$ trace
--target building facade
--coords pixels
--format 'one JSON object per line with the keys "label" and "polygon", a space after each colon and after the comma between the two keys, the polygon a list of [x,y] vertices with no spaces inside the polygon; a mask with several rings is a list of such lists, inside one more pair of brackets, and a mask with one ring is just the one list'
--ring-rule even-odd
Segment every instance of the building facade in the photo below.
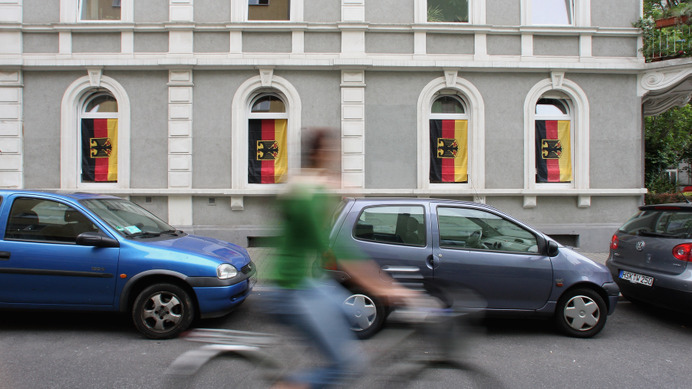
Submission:
{"label": "building facade", "polygon": [[301,132],[308,127],[334,127],[341,133],[342,194],[457,198],[491,204],[537,227],[567,244],[586,250],[606,251],[611,234],[643,202],[643,99],[688,76],[689,66],[649,68],[640,54],[640,32],[631,25],[641,17],[641,1],[623,0],[291,0],[0,0],[0,187],[103,192],[129,197],[180,228],[246,245],[269,233],[275,221],[270,199],[280,192],[287,172],[300,166]]}

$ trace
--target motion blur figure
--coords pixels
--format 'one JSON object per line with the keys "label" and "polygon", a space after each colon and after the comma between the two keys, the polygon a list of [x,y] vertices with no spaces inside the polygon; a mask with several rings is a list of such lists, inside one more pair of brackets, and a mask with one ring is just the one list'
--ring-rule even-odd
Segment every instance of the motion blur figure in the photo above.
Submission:
{"label": "motion blur figure", "polygon": [[275,387],[322,388],[342,383],[365,368],[366,358],[350,328],[343,304],[349,293],[335,281],[312,274],[312,262],[324,255],[333,256],[338,260],[340,266],[350,274],[355,282],[375,295],[393,303],[402,303],[415,296],[415,292],[393,282],[383,281],[379,276],[379,268],[374,262],[360,258],[352,253],[329,251],[328,243],[329,221],[332,211],[339,200],[329,192],[340,187],[339,174],[340,151],[338,133],[333,129],[309,129],[304,132],[303,165],[300,171],[289,176],[285,192],[277,198],[277,206],[281,219],[281,236],[266,277],[271,287],[264,297],[267,312],[280,323],[292,327],[321,353],[325,362],[322,366],[305,371],[299,371],[283,378]]}

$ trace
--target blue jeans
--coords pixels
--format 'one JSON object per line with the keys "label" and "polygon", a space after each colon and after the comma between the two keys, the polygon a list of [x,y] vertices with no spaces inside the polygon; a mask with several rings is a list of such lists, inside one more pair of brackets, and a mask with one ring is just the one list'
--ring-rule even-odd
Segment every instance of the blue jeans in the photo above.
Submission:
{"label": "blue jeans", "polygon": [[272,288],[263,295],[265,311],[279,322],[293,328],[324,355],[326,362],[323,366],[307,371],[298,372],[286,378],[290,381],[309,384],[313,388],[323,388],[330,385],[342,383],[362,370],[366,364],[366,358],[349,326],[343,302],[349,295],[347,290],[332,280],[309,280],[299,289]]}

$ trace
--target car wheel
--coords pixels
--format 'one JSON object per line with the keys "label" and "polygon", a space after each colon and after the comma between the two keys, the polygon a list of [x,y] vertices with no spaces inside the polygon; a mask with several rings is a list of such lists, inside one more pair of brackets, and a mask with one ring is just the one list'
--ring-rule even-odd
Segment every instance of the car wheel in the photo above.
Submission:
{"label": "car wheel", "polygon": [[555,316],[557,326],[565,333],[570,336],[582,338],[592,337],[601,331],[605,324],[607,316],[607,307],[602,297],[596,292],[590,289],[584,288],[579,288],[567,292],[559,299]]}
{"label": "car wheel", "polygon": [[385,320],[385,310],[382,302],[362,291],[357,290],[351,292],[350,296],[343,301],[347,311],[349,321],[351,328],[359,339],[366,339],[372,336],[380,330]]}
{"label": "car wheel", "polygon": [[134,302],[132,310],[132,318],[137,329],[148,338],[157,339],[173,338],[188,328],[194,317],[194,306],[190,296],[184,289],[172,284],[156,284],[146,288],[139,293]]}

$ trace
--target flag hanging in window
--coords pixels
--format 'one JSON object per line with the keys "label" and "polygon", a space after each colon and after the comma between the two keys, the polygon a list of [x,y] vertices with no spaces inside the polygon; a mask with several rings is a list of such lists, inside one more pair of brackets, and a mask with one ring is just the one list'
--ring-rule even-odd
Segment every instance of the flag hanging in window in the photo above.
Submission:
{"label": "flag hanging in window", "polygon": [[468,120],[430,120],[430,121],[430,176],[429,178],[431,183],[453,183],[468,182]]}
{"label": "flag hanging in window", "polygon": [[571,145],[570,128],[570,121],[566,120],[536,120],[536,183],[548,183],[571,182],[572,178]]}
{"label": "flag hanging in window", "polygon": [[287,119],[249,119],[248,179],[248,183],[266,184],[283,182],[287,172]]}
{"label": "flag hanging in window", "polygon": [[82,181],[87,182],[117,182],[117,157],[118,119],[82,119],[81,123],[82,169]]}

